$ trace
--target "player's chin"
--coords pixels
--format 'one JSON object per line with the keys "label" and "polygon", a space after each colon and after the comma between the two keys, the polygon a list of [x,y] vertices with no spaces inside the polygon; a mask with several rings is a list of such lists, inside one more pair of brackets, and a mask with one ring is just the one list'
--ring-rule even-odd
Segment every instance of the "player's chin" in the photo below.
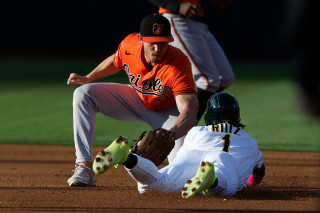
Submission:
{"label": "player's chin", "polygon": [[153,56],[152,59],[153,64],[154,63],[158,63],[162,61],[162,57],[160,56]]}

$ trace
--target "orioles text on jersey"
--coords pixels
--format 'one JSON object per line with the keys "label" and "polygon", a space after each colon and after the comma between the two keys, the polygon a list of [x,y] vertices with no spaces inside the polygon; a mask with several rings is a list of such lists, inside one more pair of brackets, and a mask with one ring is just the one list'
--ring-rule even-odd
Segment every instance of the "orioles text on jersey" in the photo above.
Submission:
{"label": "orioles text on jersey", "polygon": [[[130,73],[130,69],[128,65],[126,64],[123,65],[123,66],[129,78],[129,80],[131,84],[136,90],[137,91],[145,95],[149,95],[162,96],[173,90],[169,87],[171,86],[163,86],[161,82],[161,78],[157,78],[153,81],[149,79],[147,79],[143,81],[141,80],[141,75],[139,74],[136,76]],[[139,85],[140,79],[142,82],[139,87]]]}

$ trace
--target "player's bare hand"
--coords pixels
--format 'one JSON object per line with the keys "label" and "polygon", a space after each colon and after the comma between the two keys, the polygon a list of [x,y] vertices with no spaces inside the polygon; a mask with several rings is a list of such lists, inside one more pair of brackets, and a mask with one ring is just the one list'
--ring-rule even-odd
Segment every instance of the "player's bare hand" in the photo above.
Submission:
{"label": "player's bare hand", "polygon": [[170,135],[171,133],[172,135],[172,132],[162,128],[159,128],[155,130],[155,138],[162,137],[168,139]]}
{"label": "player's bare hand", "polygon": [[198,17],[198,11],[200,8],[196,5],[193,4],[189,2],[181,2],[179,10],[179,13],[182,15],[192,19],[197,19]]}
{"label": "player's bare hand", "polygon": [[75,73],[71,73],[67,81],[67,85],[71,86],[80,85],[80,86],[85,84],[89,83],[89,82],[88,78]]}

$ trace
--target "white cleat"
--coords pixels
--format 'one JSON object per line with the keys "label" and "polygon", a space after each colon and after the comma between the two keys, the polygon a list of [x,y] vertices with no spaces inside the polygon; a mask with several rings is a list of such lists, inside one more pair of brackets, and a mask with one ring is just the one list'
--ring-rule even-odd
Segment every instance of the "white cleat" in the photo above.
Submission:
{"label": "white cleat", "polygon": [[70,187],[89,187],[96,186],[96,179],[95,179],[93,170],[89,167],[83,164],[76,164],[73,176],[68,179],[68,181],[67,181]]}

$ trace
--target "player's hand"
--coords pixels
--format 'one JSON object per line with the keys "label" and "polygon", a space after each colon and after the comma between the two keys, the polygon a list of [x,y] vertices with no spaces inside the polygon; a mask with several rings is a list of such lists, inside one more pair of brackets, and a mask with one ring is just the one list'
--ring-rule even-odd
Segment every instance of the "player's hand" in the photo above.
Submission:
{"label": "player's hand", "polygon": [[258,186],[262,181],[263,179],[263,177],[259,177],[252,174],[248,179],[245,185],[245,186],[250,187]]}
{"label": "player's hand", "polygon": [[180,14],[187,17],[191,19],[198,19],[198,11],[200,8],[196,5],[193,4],[189,2],[181,2],[180,6],[179,11]]}
{"label": "player's hand", "polygon": [[89,82],[88,78],[75,73],[71,73],[67,81],[67,85],[72,86],[76,85],[80,85],[80,86],[85,84],[89,83]]}
{"label": "player's hand", "polygon": [[167,130],[162,128],[157,128],[159,129],[155,129],[155,138],[163,137],[167,139],[172,135],[175,136],[175,134],[170,131]]}

